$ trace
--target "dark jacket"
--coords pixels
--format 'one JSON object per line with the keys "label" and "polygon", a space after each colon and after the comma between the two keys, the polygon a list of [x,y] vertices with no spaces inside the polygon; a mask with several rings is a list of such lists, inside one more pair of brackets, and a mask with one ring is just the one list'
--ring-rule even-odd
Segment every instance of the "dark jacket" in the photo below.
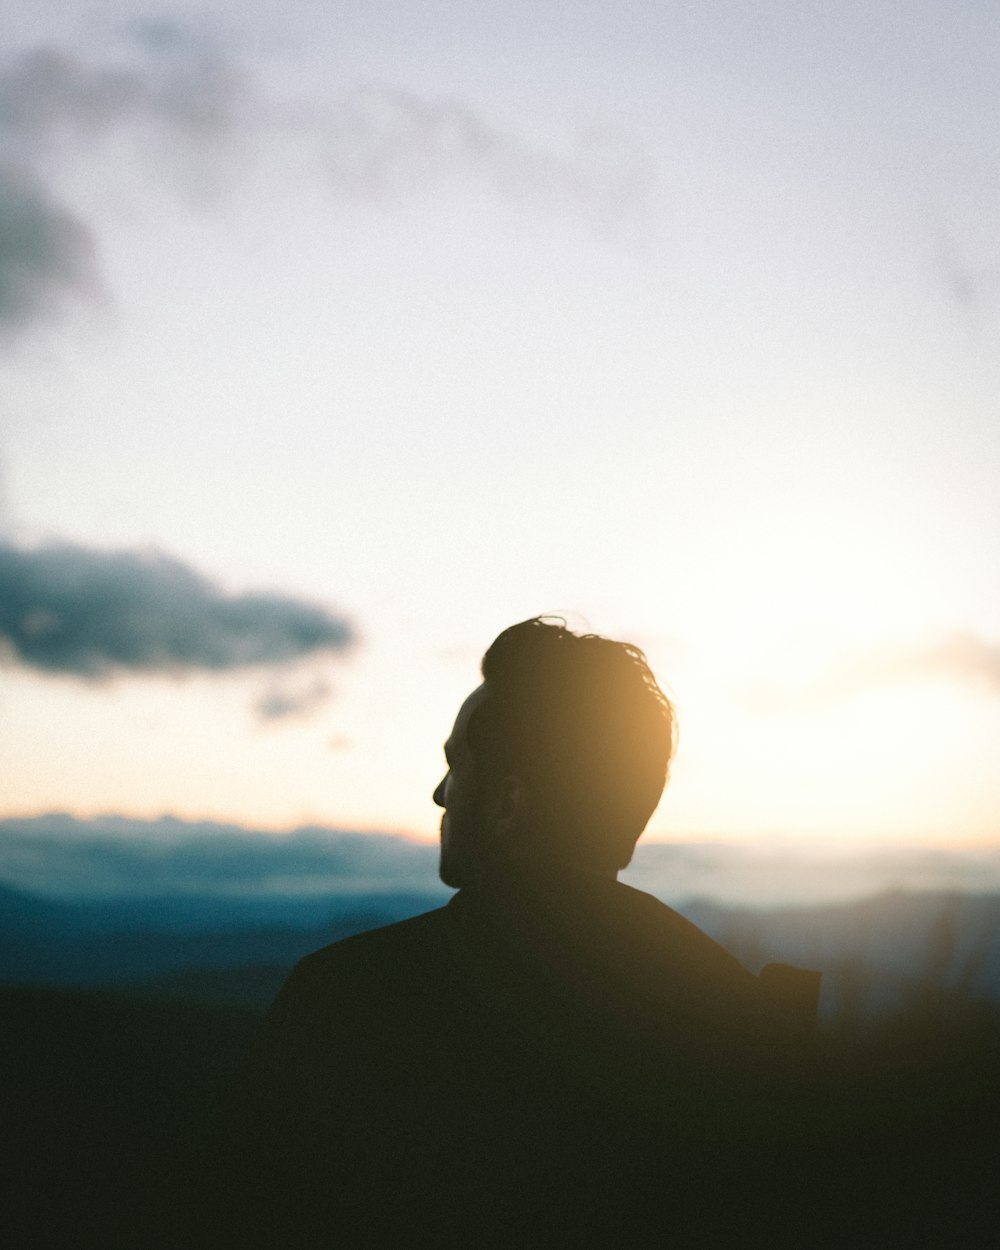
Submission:
{"label": "dark jacket", "polygon": [[239,1083],[210,1159],[202,1240],[219,1246],[506,1246],[658,1245],[686,1228],[679,1245],[723,1244],[738,1225],[744,1245],[773,1209],[768,1182],[799,1148],[797,1112],[806,1086],[819,974],[774,970],[758,978],[671,907],[622,884],[580,874],[548,874],[510,872],[475,890],[462,890],[442,909],[336,943],[304,959],[294,970],[269,1014],[262,1038]]}

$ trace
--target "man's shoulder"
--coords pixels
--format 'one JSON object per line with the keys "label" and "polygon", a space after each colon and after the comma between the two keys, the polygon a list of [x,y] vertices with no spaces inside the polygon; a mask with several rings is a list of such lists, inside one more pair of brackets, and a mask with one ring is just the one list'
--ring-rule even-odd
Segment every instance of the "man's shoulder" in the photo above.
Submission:
{"label": "man's shoulder", "polygon": [[624,883],[617,883],[617,898],[623,916],[628,916],[631,932],[646,941],[652,963],[697,971],[700,975],[713,976],[744,984],[753,978],[747,969],[723,946],[692,921],[658,898]]}
{"label": "man's shoulder", "polygon": [[269,1033],[285,1035],[290,1032],[310,1037],[339,1035],[363,1017],[373,1030],[384,1017],[409,1011],[423,997],[433,997],[435,984],[449,985],[454,979],[449,967],[447,930],[449,922],[447,906],[408,919],[348,937],[308,954],[295,965],[271,1006],[266,1027]]}
{"label": "man's shoulder", "polygon": [[300,986],[336,982],[347,982],[357,977],[367,980],[380,975],[389,974],[397,977],[409,967],[423,964],[445,945],[450,916],[447,905],[412,917],[338,940],[309,954],[297,963],[290,979]]}

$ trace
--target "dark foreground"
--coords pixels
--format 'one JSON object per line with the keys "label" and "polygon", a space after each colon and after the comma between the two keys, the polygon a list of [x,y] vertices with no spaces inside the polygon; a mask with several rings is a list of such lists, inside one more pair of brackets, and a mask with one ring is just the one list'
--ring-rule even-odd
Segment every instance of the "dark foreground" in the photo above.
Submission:
{"label": "dark foreground", "polygon": [[[23,986],[0,989],[2,1097],[0,1125],[5,1163],[0,1245],[140,1250],[180,1244],[176,1217],[196,1183],[197,1145],[204,1141],[226,1087],[259,1025],[259,1011],[123,993],[46,990]],[[787,1203],[787,1223],[780,1210],[758,1220],[745,1205],[727,1214],[727,1194],[721,1191],[706,1216],[715,1244],[774,1245],[777,1230],[787,1226],[789,1245],[851,1247],[932,1246],[991,1247],[996,1244],[1000,1213],[995,1150],[1000,1134],[1000,1013],[991,1004],[927,1002],[889,1019],[862,1039],[831,1023],[822,1036],[821,1074],[807,1118],[784,1134],[785,1147],[773,1166],[784,1174],[768,1178],[768,1205]],[[663,1227],[670,1226],[670,1209],[683,1210],[669,1167],[662,1176]],[[481,1227],[467,1229],[459,1245],[491,1245],[486,1212]],[[629,1210],[621,1211],[622,1245],[641,1240]],[[676,1245],[703,1245],[696,1227],[677,1229]],[[601,1245],[619,1215],[600,1211]],[[440,1177],[441,1201],[447,1203],[448,1177]],[[540,1245],[557,1244],[550,1228]],[[580,1193],[581,1209],[594,1196]],[[566,1245],[581,1243],[579,1229]]]}

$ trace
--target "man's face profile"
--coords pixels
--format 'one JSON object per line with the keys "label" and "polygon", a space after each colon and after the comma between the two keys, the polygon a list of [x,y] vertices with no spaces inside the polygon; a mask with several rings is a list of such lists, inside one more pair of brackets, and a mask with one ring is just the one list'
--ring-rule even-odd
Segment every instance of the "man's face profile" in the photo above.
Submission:
{"label": "man's face profile", "polygon": [[440,826],[440,875],[443,882],[456,889],[467,883],[491,840],[488,794],[468,744],[467,731],[473,713],[487,697],[485,687],[481,684],[462,704],[444,748],[448,769],[432,795],[434,802],[444,810]]}

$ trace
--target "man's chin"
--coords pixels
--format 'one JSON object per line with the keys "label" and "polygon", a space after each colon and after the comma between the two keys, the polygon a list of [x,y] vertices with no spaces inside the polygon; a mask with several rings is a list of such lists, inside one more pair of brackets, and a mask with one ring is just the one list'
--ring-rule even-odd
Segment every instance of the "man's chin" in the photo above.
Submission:
{"label": "man's chin", "polygon": [[453,862],[453,858],[448,856],[442,851],[439,860],[439,876],[442,883],[450,888],[457,889],[462,888],[462,875],[457,865]]}

